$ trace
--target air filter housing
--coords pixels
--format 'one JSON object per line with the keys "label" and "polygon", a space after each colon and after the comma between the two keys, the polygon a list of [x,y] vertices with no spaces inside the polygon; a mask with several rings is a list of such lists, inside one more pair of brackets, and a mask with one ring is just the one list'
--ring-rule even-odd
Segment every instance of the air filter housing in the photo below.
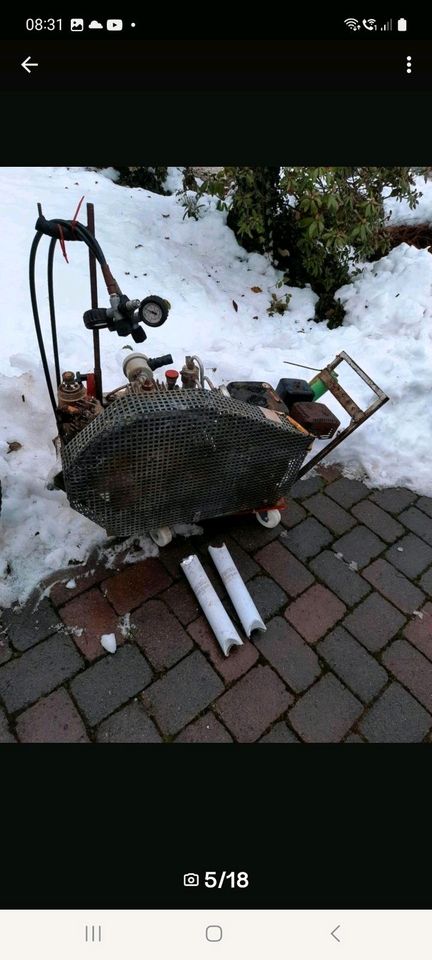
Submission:
{"label": "air filter housing", "polygon": [[281,378],[276,388],[277,393],[290,410],[294,403],[311,402],[314,400],[314,394],[312,389],[306,381],[297,379],[287,378]]}
{"label": "air filter housing", "polygon": [[275,503],[290,490],[313,439],[285,416],[225,397],[217,390],[209,391],[197,389],[193,391],[156,391],[147,395],[129,395],[116,400],[63,447],[62,457],[65,486],[71,506],[106,529],[109,534],[122,536],[145,533],[151,529],[179,522],[198,522],[203,519],[250,510]]}

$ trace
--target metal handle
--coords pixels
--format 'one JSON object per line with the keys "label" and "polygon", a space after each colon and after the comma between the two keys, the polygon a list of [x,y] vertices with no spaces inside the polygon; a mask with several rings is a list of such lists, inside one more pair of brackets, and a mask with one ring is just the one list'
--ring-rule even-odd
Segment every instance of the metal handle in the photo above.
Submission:
{"label": "metal handle", "polygon": [[[300,478],[324,458],[327,453],[331,451],[389,400],[389,398],[359,366],[348,354],[342,352],[319,373],[318,377],[325,383],[329,390],[351,417],[350,424],[336,435],[317,455],[309,460],[298,473],[298,478]],[[369,387],[376,394],[377,398],[364,411],[357,405],[335,379],[331,376],[331,372],[343,361],[347,362],[354,371]]]}

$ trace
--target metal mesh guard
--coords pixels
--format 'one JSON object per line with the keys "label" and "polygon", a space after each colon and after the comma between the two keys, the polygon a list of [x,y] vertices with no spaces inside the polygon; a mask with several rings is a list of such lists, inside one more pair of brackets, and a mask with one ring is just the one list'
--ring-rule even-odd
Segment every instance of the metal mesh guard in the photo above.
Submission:
{"label": "metal mesh guard", "polygon": [[290,489],[312,440],[286,420],[276,424],[267,419],[258,407],[224,397],[217,391],[160,392],[150,396],[129,396],[116,400],[72,439],[62,451],[65,486],[71,506],[106,529],[108,533],[122,536],[145,533],[154,528],[179,522],[193,522],[273,504]]}

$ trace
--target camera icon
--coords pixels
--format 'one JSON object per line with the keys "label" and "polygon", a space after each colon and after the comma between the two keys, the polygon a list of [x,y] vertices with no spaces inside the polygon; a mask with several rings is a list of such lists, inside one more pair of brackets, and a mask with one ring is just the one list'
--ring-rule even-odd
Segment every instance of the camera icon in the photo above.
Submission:
{"label": "camera icon", "polygon": [[195,887],[199,886],[199,875],[194,873],[186,873],[183,878],[183,885],[186,887]]}

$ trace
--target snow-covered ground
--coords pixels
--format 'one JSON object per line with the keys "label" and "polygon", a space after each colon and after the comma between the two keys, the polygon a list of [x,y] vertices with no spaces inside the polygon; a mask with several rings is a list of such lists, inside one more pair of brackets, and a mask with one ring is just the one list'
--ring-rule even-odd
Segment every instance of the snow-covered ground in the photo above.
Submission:
{"label": "snow-covered ground", "polygon": [[[208,198],[199,221],[187,219],[176,195],[165,197],[117,185],[112,170],[107,176],[80,168],[0,168],[0,198],[2,221],[1,287],[3,294],[0,363],[0,475],[3,486],[3,507],[0,522],[0,607],[24,598],[41,578],[73,561],[83,561],[92,547],[107,540],[103,530],[70,509],[65,494],[47,489],[47,480],[55,470],[54,423],[37,348],[28,293],[28,257],[39,201],[46,217],[71,218],[82,195],[95,203],[97,235],[115,277],[131,299],[157,294],[171,301],[171,311],[166,325],[149,333],[145,348],[152,356],[172,352],[176,368],[182,365],[186,352],[199,354],[216,384],[234,379],[261,379],[276,384],[281,376],[312,377],[300,368],[284,365],[284,359],[321,368],[343,349],[390,395],[390,402],[329,457],[344,464],[347,475],[361,477],[372,486],[405,485],[425,494],[432,495],[431,359],[432,255],[403,244],[380,261],[366,265],[354,281],[339,292],[348,312],[343,327],[333,330],[312,321],[316,297],[310,288],[292,289],[289,310],[282,316],[267,316],[271,293],[284,294],[275,287],[281,275],[259,254],[249,254],[240,247],[213,199]],[[86,250],[82,244],[67,244],[69,264],[64,261],[58,244],[55,265],[55,286],[62,369],[83,370],[92,369],[92,338],[83,325],[82,314],[90,305]],[[125,343],[133,343],[105,330],[101,335],[104,389],[111,389],[123,383],[122,366]],[[394,222],[414,222],[432,219],[432,184],[421,184],[425,197],[413,213],[407,206],[395,206]],[[340,381],[360,404],[369,403],[373,396],[344,365]],[[41,315],[48,343],[46,257],[42,248],[38,276]],[[169,189],[180,184],[179,170],[170,168]],[[98,283],[101,305],[107,303],[102,282]],[[326,404],[342,412],[327,393]],[[9,452],[10,442],[21,443],[20,449]]]}

